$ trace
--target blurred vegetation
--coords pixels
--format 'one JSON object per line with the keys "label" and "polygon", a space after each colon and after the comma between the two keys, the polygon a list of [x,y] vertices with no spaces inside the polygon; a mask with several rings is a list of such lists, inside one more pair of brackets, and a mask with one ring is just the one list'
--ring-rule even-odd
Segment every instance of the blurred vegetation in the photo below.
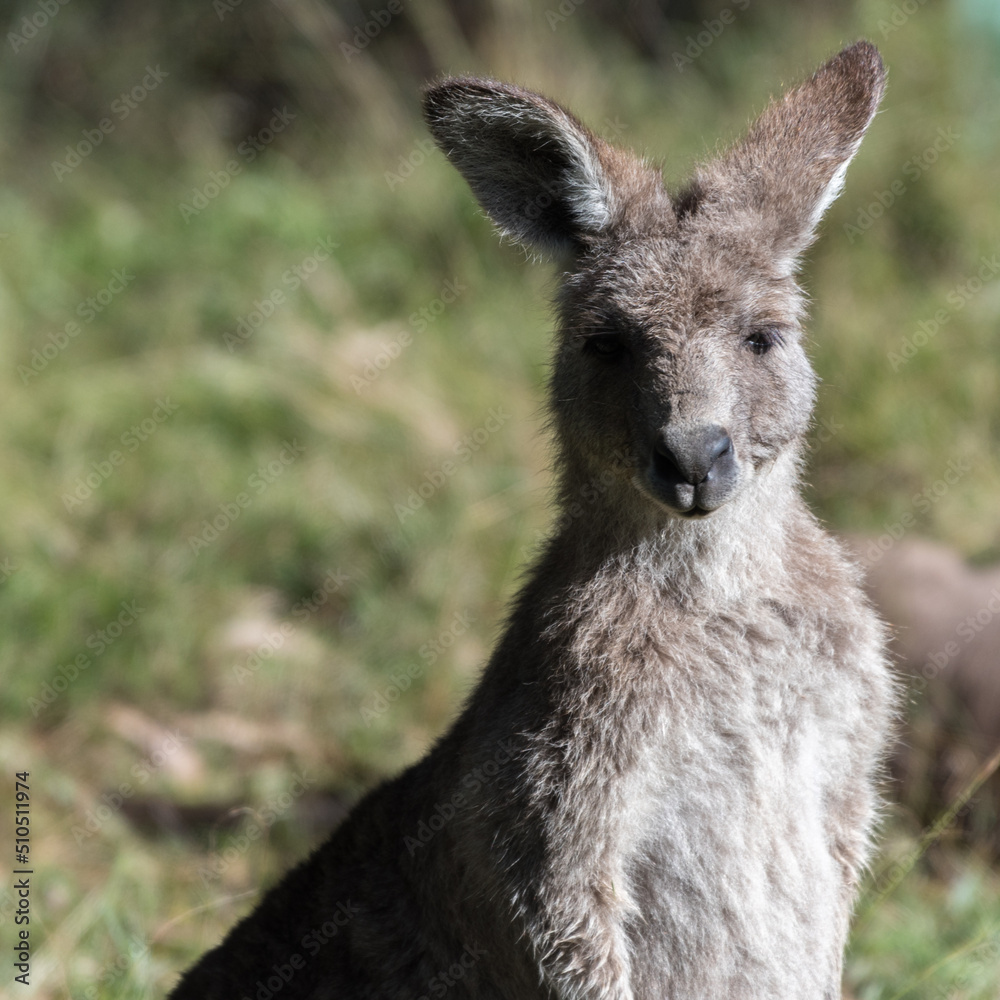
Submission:
{"label": "blurred vegetation", "polygon": [[[834,529],[883,533],[911,512],[919,529],[983,560],[1000,554],[1000,300],[998,167],[1000,24],[991,1],[900,3],[548,2],[410,0],[390,17],[387,5],[305,0],[176,0],[169,5],[77,0],[57,8],[30,0],[6,6],[0,77],[0,457],[0,755],[6,772],[32,772],[34,997],[154,997],[255,902],[253,893],[323,836],[336,805],[418,757],[454,714],[491,647],[503,609],[548,522],[548,457],[541,421],[553,272],[498,241],[458,177],[429,146],[419,119],[419,86],[438,73],[474,72],[516,80],[566,102],[600,133],[660,160],[672,186],[777,92],[859,35],[879,43],[890,70],[890,91],[802,274],[814,302],[810,348],[823,381],[809,473],[811,503]],[[858,998],[995,997],[1000,984],[1000,876],[959,841],[946,840],[864,913],[849,958],[847,982]],[[921,832],[903,810],[890,812],[885,860],[911,852]],[[498,409],[505,419],[449,476],[441,466]],[[932,488],[956,461],[970,469],[938,498]],[[0,928],[12,929],[10,892],[0,888]],[[437,478],[440,485],[412,512],[411,491]]]}

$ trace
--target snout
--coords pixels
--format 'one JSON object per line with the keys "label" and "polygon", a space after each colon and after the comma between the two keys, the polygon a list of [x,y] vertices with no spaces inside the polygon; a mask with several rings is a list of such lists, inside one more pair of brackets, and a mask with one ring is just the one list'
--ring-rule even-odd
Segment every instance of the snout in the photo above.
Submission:
{"label": "snout", "polygon": [[656,434],[646,472],[647,484],[658,499],[678,513],[688,517],[704,516],[724,504],[734,493],[738,475],[738,464],[732,440],[726,429],[718,424],[707,424],[691,427],[664,427]]}

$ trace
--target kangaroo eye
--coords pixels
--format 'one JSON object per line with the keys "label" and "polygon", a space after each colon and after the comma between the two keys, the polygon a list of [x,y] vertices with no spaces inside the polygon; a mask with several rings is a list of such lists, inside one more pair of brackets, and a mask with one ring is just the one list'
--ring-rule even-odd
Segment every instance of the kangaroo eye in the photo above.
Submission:
{"label": "kangaroo eye", "polygon": [[780,330],[773,326],[754,327],[744,339],[744,343],[757,355],[763,355],[773,347],[783,345],[784,339]]}
{"label": "kangaroo eye", "polygon": [[585,343],[584,350],[604,360],[610,361],[618,359],[624,355],[626,348],[621,338],[615,334],[599,334],[588,337]]}

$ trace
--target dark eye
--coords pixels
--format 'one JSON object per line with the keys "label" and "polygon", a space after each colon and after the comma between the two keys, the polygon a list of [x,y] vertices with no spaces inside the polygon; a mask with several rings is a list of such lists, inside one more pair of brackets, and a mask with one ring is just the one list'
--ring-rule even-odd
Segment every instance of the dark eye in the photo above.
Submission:
{"label": "dark eye", "polygon": [[780,346],[785,342],[780,330],[772,326],[754,327],[744,339],[744,343],[757,355],[762,355],[768,352],[773,346]]}
{"label": "dark eye", "polygon": [[584,350],[604,360],[609,361],[617,360],[624,355],[626,348],[620,336],[616,334],[598,334],[587,337]]}

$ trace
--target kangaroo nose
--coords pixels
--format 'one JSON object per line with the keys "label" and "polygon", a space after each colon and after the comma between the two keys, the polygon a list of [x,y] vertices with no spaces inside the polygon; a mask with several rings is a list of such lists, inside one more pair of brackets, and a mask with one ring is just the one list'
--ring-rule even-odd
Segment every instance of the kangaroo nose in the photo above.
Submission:
{"label": "kangaroo nose", "polygon": [[661,472],[679,478],[681,482],[695,486],[710,481],[728,456],[732,455],[732,441],[725,428],[718,425],[707,425],[690,430],[667,427],[660,431],[654,444],[655,462]]}

